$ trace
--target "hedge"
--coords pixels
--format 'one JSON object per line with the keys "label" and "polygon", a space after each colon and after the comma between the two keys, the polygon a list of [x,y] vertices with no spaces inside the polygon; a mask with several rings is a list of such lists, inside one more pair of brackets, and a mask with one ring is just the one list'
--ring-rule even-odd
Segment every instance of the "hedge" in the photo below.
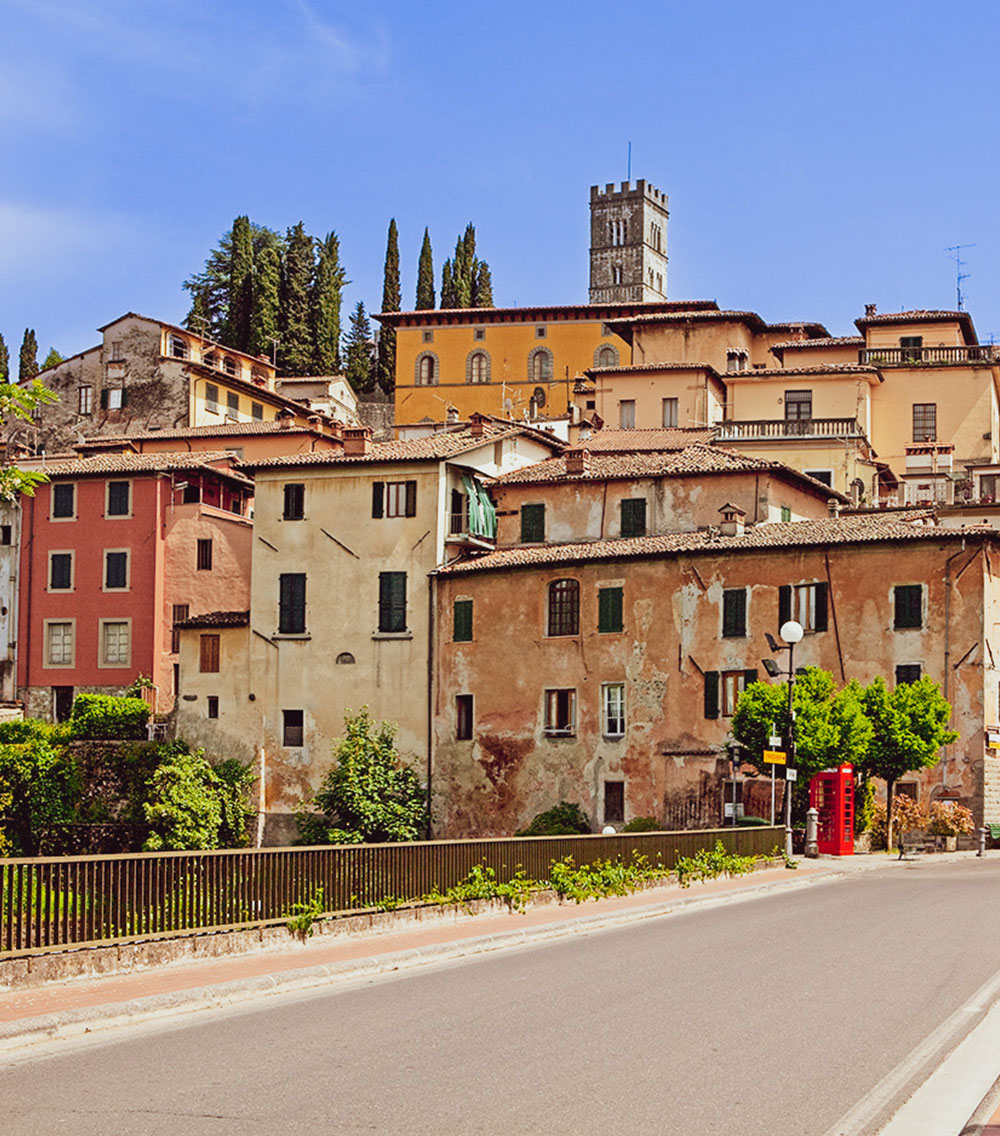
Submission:
{"label": "hedge", "polygon": [[150,711],[149,705],[141,698],[118,697],[107,695],[80,693],[74,700],[71,718],[71,724],[74,736],[83,739],[140,739],[145,737]]}

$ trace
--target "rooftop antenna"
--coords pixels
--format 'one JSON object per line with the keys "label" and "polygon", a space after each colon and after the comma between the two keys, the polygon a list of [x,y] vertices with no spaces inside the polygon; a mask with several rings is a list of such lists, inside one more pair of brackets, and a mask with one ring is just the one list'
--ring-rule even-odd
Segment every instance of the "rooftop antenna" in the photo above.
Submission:
{"label": "rooftop antenna", "polygon": [[630,140],[628,144],[627,173],[627,183],[631,183],[631,164],[632,144]]}
{"label": "rooftop antenna", "polygon": [[961,269],[965,266],[966,262],[961,258],[961,250],[972,247],[976,247],[974,243],[970,243],[947,247],[945,251],[954,257],[956,269],[956,280],[957,310],[964,311],[962,289],[961,285],[963,280],[968,278],[970,274],[966,273],[962,273]]}

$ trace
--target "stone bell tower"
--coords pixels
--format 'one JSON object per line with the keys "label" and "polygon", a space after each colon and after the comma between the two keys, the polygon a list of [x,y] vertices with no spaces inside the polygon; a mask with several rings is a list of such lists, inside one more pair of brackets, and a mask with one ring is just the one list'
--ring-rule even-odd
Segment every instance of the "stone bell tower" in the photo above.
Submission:
{"label": "stone bell tower", "polygon": [[630,182],[621,183],[620,189],[609,183],[604,190],[592,185],[590,192],[591,228],[589,302],[593,304],[610,303],[628,303],[665,300],[667,295],[667,241],[668,197],[640,178],[633,187]]}

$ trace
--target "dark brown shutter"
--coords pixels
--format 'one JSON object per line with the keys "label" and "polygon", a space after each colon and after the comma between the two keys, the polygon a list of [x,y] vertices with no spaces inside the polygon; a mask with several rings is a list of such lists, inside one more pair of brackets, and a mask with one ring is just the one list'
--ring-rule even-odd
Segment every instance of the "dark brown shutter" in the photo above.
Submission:
{"label": "dark brown shutter", "polygon": [[382,518],[384,514],[384,483],[376,481],[372,486],[372,518]]}
{"label": "dark brown shutter", "polygon": [[828,630],[828,582],[818,582],[815,586],[815,631],[824,631]]}
{"label": "dark brown shutter", "polygon": [[405,486],[406,499],[405,502],[405,516],[412,517],[416,515],[416,499],[417,485],[416,481],[406,481]]}
{"label": "dark brown shutter", "polygon": [[704,715],[706,719],[717,719],[719,715],[719,671],[709,671],[704,673]]}
{"label": "dark brown shutter", "polygon": [[779,628],[785,623],[791,620],[792,602],[792,589],[790,585],[783,585],[779,587],[779,611],[778,624]]}

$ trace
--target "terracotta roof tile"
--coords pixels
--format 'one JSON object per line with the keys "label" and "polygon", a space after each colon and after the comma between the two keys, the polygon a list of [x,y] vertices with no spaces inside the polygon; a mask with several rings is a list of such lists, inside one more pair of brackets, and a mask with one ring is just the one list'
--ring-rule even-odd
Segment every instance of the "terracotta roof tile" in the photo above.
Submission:
{"label": "terracotta roof tile", "polygon": [[850,346],[863,347],[865,342],[863,336],[846,336],[836,337],[826,336],[828,337],[812,338],[804,340],[792,340],[775,343],[770,346],[772,351],[799,349],[828,348],[842,346]]}
{"label": "terracotta roof tile", "polygon": [[725,376],[725,380],[750,380],[761,377],[766,378],[778,376],[835,374],[868,374],[879,376],[879,368],[873,365],[854,363],[830,363],[799,367],[775,367],[729,372]]}
{"label": "terracotta roof tile", "polygon": [[184,427],[159,430],[139,430],[132,433],[89,438],[75,448],[106,447],[126,444],[132,441],[182,438],[285,434],[311,434],[333,438],[334,436],[311,426],[294,424],[283,427],[278,421],[256,421],[233,423],[216,426]]}
{"label": "terracotta roof tile", "polygon": [[985,539],[1000,542],[1000,533],[993,531],[970,535],[968,530],[939,528],[926,522],[931,515],[925,510],[914,510],[901,517],[855,516],[817,520],[757,525],[738,536],[721,536],[717,530],[586,542],[505,548],[439,569],[439,575],[459,575],[475,572],[507,570],[527,567],[694,554],[732,553],[839,545],[929,541],[949,542],[963,539]]}
{"label": "terracotta roof tile", "polygon": [[586,439],[581,439],[578,446],[588,449],[591,454],[618,452],[662,451],[681,450],[695,442],[709,442],[714,435],[714,428],[678,428],[613,429],[605,428],[595,431]]}
{"label": "terracotta roof tile", "polygon": [[173,452],[139,454],[132,452],[119,452],[50,463],[41,468],[50,478],[98,476],[120,474],[150,474],[180,471],[207,470],[249,486],[253,485],[252,480],[230,466],[237,461],[234,455],[229,451]]}
{"label": "terracotta roof tile", "polygon": [[196,628],[238,627],[249,626],[251,612],[247,611],[216,611],[192,617],[176,622],[173,626],[181,629]]}

